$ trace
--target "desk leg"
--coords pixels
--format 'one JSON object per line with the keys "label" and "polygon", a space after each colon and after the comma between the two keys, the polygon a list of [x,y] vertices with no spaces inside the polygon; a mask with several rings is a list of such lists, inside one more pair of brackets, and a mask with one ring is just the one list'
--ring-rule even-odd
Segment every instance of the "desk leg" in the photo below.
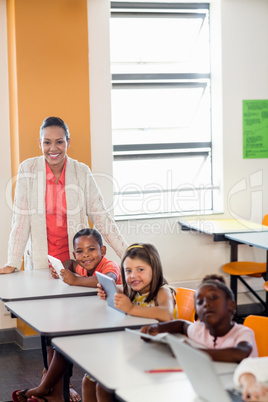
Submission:
{"label": "desk leg", "polygon": [[[237,261],[238,257],[238,243],[231,240],[229,244],[230,244],[231,249],[230,256],[230,261],[232,262]],[[237,304],[237,283],[238,281],[237,276],[230,275],[230,287],[234,295],[235,301]]]}
{"label": "desk leg", "polygon": [[[266,271],[264,279],[265,279],[265,282],[268,281],[268,250],[266,250]],[[265,307],[265,315],[268,316],[268,293],[266,290],[265,302],[266,306]]]}
{"label": "desk leg", "polygon": [[[64,400],[65,402],[69,402],[70,400],[69,387],[70,378],[72,375],[72,369],[73,365],[66,359],[62,356],[62,357],[66,363],[66,369],[63,375],[63,392]],[[41,335],[41,339],[42,351],[44,363],[44,367],[48,370],[49,368],[47,355],[48,347],[51,347],[51,340],[49,337]],[[52,353],[56,353],[56,351],[52,349]]]}
{"label": "desk leg", "polygon": [[41,343],[43,359],[44,363],[44,367],[47,369],[48,369],[47,354],[47,340],[45,336],[41,335]]}

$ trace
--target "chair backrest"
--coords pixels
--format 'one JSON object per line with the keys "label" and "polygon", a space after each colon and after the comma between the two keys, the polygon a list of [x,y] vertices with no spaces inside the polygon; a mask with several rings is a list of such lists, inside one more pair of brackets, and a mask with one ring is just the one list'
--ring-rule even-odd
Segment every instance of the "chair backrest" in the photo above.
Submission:
{"label": "chair backrest", "polygon": [[189,321],[194,322],[195,316],[195,307],[194,300],[195,290],[186,288],[184,288],[180,287],[176,289],[176,300],[178,309],[178,313],[179,319],[184,319]]}
{"label": "chair backrest", "polygon": [[252,329],[254,332],[259,355],[259,357],[268,356],[268,344],[267,340],[268,334],[268,317],[260,316],[250,315],[245,318],[243,325],[244,325]]}
{"label": "chair backrest", "polygon": [[268,226],[268,214],[264,215],[262,223],[262,225]]}

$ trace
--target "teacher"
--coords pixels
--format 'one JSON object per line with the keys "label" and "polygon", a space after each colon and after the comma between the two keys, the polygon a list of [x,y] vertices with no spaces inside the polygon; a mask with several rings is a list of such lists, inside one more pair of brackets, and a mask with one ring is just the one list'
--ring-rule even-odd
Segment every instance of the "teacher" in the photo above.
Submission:
{"label": "teacher", "polygon": [[127,246],[112,217],[105,207],[102,195],[88,166],[68,157],[67,150],[70,145],[70,139],[68,127],[60,117],[48,117],[43,122],[40,129],[39,147],[44,155],[25,160],[20,165],[17,179],[13,209],[12,227],[9,239],[8,250],[8,263],[0,269],[1,274],[10,273],[20,269],[24,254],[24,269],[41,269],[48,268],[48,254],[64,261],[72,258],[73,248],[72,242],[75,234],[80,230],[89,226],[89,219],[102,235],[104,239],[114,250],[120,258]]}

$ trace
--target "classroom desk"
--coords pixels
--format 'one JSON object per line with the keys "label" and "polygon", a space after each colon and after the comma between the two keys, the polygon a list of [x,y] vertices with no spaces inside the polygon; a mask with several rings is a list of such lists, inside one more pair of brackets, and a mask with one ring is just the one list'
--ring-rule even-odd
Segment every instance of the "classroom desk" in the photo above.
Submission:
{"label": "classroom desk", "polygon": [[122,401],[131,402],[146,402],[150,401],[157,402],[164,402],[168,401],[179,402],[204,402],[204,400],[199,398],[195,392],[189,380],[185,379],[180,379],[180,380],[161,383],[157,383],[153,385],[149,384],[143,385],[139,385],[128,387],[121,387],[115,391],[118,400]]}
{"label": "classroom desk", "polygon": [[42,335],[49,338],[59,336],[89,333],[121,330],[128,326],[136,328],[149,324],[156,323],[156,320],[130,316],[120,312],[108,306],[106,302],[102,300],[97,296],[80,296],[82,297],[46,299],[17,301],[5,303],[6,308],[16,317],[19,318]]}
{"label": "classroom desk", "polygon": [[[178,368],[178,362],[173,356],[167,345],[154,342],[144,342],[139,336],[123,331],[119,332],[107,333],[55,338],[52,342],[56,349],[73,362],[92,376],[97,381],[108,390],[113,392],[120,388],[131,387],[136,387],[142,385],[149,385],[153,387],[162,384],[173,382],[177,383],[179,389],[178,381],[185,381],[186,376],[183,372],[155,373],[148,373],[144,371],[159,368]],[[213,363],[219,375],[229,376],[231,381],[236,364],[230,363]],[[168,399],[165,398],[161,401],[174,400],[174,398]],[[153,398],[148,398],[147,401],[155,400]],[[180,337],[183,335],[176,335]]]}
{"label": "classroom desk", "polygon": [[3,302],[36,299],[43,299],[80,296],[91,295],[96,295],[97,291],[96,288],[92,288],[77,286],[71,286],[58,279],[54,279],[47,268],[43,270],[39,270],[21,271],[10,274],[6,274],[0,275],[0,298]]}
{"label": "classroom desk", "polygon": [[237,233],[256,232],[260,232],[264,231],[268,232],[268,227],[261,224],[256,223],[245,220],[229,219],[188,219],[186,218],[178,221],[183,231],[195,231],[213,236],[213,239],[215,242],[220,241],[226,241],[225,234]]}
{"label": "classroom desk", "polygon": [[[115,391],[118,400],[128,402],[146,402],[150,401],[157,402],[165,402],[169,401],[176,402],[205,402],[204,399],[199,398],[193,388],[189,380],[185,378],[176,381],[172,381],[161,383],[157,383],[153,385],[149,384],[143,385],[138,385],[130,387],[121,387]],[[222,381],[226,389],[227,388],[233,388],[233,385],[231,381],[231,377],[225,379],[228,381]],[[217,395],[215,395],[215,402],[217,401]],[[231,386],[226,384],[231,383]]]}
{"label": "classroom desk", "polygon": [[[239,244],[248,244],[246,245],[257,247],[266,250],[266,273],[264,278],[266,282],[268,279],[268,232],[251,232],[249,233],[238,233],[228,234],[227,233],[226,238],[230,240],[231,242]],[[246,285],[251,292],[261,301],[265,308],[265,314],[268,315],[268,293],[266,293],[266,299],[267,300],[263,301],[258,297],[257,297],[255,292],[247,285]]]}

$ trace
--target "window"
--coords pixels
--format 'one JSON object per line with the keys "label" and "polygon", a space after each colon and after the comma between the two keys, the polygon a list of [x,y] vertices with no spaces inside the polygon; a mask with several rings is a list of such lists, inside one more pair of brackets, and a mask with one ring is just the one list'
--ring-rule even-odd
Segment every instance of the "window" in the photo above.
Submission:
{"label": "window", "polygon": [[213,183],[211,125],[211,112],[209,3],[133,3],[111,2],[110,35],[111,41],[112,104],[113,173],[114,177],[115,216],[118,218],[167,216],[182,213],[212,212],[215,207],[215,194],[219,189]]}

